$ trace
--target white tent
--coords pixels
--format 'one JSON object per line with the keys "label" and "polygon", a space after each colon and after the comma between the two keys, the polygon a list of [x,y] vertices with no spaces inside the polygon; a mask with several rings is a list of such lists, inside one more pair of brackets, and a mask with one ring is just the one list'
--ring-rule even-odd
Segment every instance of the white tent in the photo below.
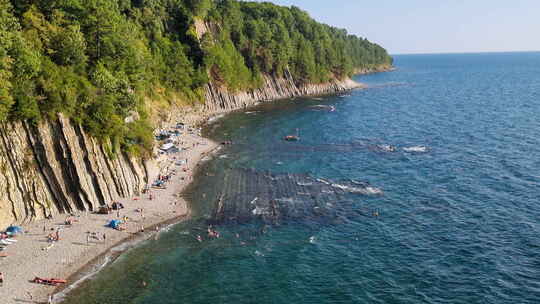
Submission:
{"label": "white tent", "polygon": [[175,146],[174,145],[173,143],[168,143],[163,145],[162,145],[160,149],[164,151],[167,151]]}

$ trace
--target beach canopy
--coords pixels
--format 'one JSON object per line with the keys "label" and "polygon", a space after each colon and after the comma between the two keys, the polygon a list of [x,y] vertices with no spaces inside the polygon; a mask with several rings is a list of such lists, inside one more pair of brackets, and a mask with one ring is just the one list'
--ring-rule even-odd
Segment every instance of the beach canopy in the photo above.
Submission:
{"label": "beach canopy", "polygon": [[121,220],[111,220],[108,225],[108,227],[115,229],[118,228],[119,225],[123,223],[122,222]]}
{"label": "beach canopy", "polygon": [[169,143],[162,145],[160,149],[164,151],[166,151],[174,147],[175,145],[172,143]]}
{"label": "beach canopy", "polygon": [[6,230],[7,233],[14,234],[23,233],[23,228],[19,226],[9,226]]}

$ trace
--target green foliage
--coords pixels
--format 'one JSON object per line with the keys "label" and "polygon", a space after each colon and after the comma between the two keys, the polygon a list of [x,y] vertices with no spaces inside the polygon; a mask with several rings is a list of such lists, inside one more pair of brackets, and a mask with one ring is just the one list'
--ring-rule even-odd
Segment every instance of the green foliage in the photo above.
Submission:
{"label": "green foliage", "polygon": [[337,29],[317,22],[310,18],[308,14],[296,7],[287,8],[268,3],[240,2],[232,0],[221,0],[216,2],[214,10],[209,14],[214,20],[225,28],[225,32],[229,33],[228,37],[234,44],[236,49],[242,53],[246,64],[254,74],[262,73],[280,76],[288,73],[298,82],[323,82],[333,78],[342,78],[350,75],[357,69],[367,69],[382,65],[392,65],[392,59],[383,48],[364,39],[348,34],[345,30]]}
{"label": "green foliage", "polygon": [[[11,119],[22,119],[36,122],[42,119],[54,119],[60,111],[83,126],[87,132],[100,139],[111,153],[119,148],[145,157],[152,147],[152,132],[144,102],[145,98],[156,96],[180,96],[190,102],[203,99],[204,86],[211,80],[235,91],[256,88],[262,84],[264,74],[291,78],[298,82],[321,82],[350,75],[356,68],[368,68],[391,63],[391,59],[383,48],[364,39],[349,35],[345,31],[318,23],[305,12],[295,7],[289,8],[266,3],[241,2],[236,0],[0,0],[0,121]],[[202,24],[209,30],[203,37],[199,37]]]}

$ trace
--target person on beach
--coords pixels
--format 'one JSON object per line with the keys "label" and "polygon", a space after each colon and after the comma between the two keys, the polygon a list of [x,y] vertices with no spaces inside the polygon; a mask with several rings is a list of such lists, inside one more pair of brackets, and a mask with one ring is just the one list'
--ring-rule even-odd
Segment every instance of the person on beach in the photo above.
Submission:
{"label": "person on beach", "polygon": [[2,272],[0,272],[0,286],[3,286],[4,280],[4,276]]}
{"label": "person on beach", "polygon": [[106,235],[104,232],[102,238],[103,238],[103,242],[106,242]]}
{"label": "person on beach", "polygon": [[51,304],[53,303],[53,296],[54,295],[50,294],[48,296],[48,302],[46,303]]}
{"label": "person on beach", "polygon": [[31,293],[29,292],[27,292],[27,294],[32,302],[33,298],[33,297]]}
{"label": "person on beach", "polygon": [[90,239],[90,234],[88,233],[86,237],[86,241],[87,245],[89,245]]}

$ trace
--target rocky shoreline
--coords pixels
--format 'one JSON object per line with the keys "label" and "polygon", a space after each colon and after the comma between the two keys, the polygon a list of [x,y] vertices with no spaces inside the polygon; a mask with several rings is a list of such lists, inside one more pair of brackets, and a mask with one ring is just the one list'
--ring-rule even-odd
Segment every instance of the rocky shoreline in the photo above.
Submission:
{"label": "rocky shoreline", "polygon": [[[162,155],[156,162],[155,170],[149,172],[149,176],[153,179],[160,175],[170,175],[170,180],[163,189],[153,189],[145,194],[128,196],[128,198],[117,200],[126,208],[106,214],[82,212],[75,212],[70,218],[74,221],[72,225],[66,225],[67,215],[58,215],[51,218],[33,222],[24,226],[25,233],[16,238],[18,242],[8,246],[3,252],[8,256],[1,259],[1,271],[4,275],[4,282],[0,290],[0,296],[5,304],[26,301],[46,301],[49,294],[57,292],[56,287],[36,284],[29,281],[36,277],[69,278],[68,284],[72,283],[86,266],[95,264],[102,257],[109,254],[111,249],[125,242],[141,240],[149,236],[148,232],[159,226],[178,221],[189,216],[189,209],[186,202],[179,194],[192,180],[194,169],[201,160],[220,145],[196,135],[187,135],[179,137],[188,150],[169,155]],[[122,219],[128,217],[125,230],[119,231],[106,226],[113,219]],[[58,231],[60,240],[53,242],[47,242],[47,235]],[[182,162],[187,159],[187,163]]]}
{"label": "rocky shoreline", "polygon": [[[6,275],[6,282],[4,288],[0,289],[0,296],[14,303],[24,300],[34,299],[45,300],[48,294],[62,290],[34,284],[27,282],[37,275],[36,270],[43,276],[68,277],[70,283],[79,279],[105,257],[110,256],[111,249],[122,243],[145,238],[137,233],[143,225],[146,229],[169,223],[178,222],[189,215],[187,204],[178,194],[189,184],[193,175],[191,171],[185,173],[182,180],[176,180],[151,203],[139,193],[162,169],[170,167],[170,159],[165,161],[169,165],[159,164],[164,160],[154,160],[142,163],[123,155],[124,159],[108,161],[108,157],[102,148],[99,156],[92,159],[89,151],[95,151],[100,147],[68,120],[60,116],[58,122],[64,129],[73,130],[74,138],[70,139],[63,137],[63,143],[51,143],[58,164],[51,166],[50,170],[72,182],[71,177],[80,185],[86,170],[92,170],[91,179],[86,181],[85,187],[72,188],[65,191],[72,199],[65,209],[58,208],[48,214],[46,208],[40,209],[35,208],[31,217],[26,216],[22,222],[29,233],[20,238],[20,242],[13,246],[14,251],[7,251],[8,255],[2,262],[2,270]],[[175,111],[162,123],[169,124],[173,121],[182,121],[192,124],[201,124],[207,122],[210,117],[253,106],[261,102],[303,96],[333,94],[347,91],[363,86],[349,79],[316,85],[296,86],[293,80],[266,78],[263,88],[248,92],[231,93],[224,89],[209,84],[206,91],[207,102],[195,109]],[[144,208],[147,216],[134,222],[127,232],[109,232],[110,228],[105,228],[105,222],[114,217],[108,216],[106,220],[101,216],[81,212],[115,200],[119,197],[127,197],[119,201],[130,207],[125,216],[138,217],[136,209]],[[61,241],[50,250],[44,250],[42,227],[54,225],[50,220],[40,219],[35,210],[42,210],[42,217],[57,214],[51,218],[53,222],[62,222],[65,213],[79,212],[79,222],[68,230]],[[197,136],[184,139],[188,145],[195,144],[185,157],[189,159],[188,167],[195,168],[200,160],[219,145]],[[123,188],[117,185],[112,189],[125,189],[114,193],[106,180],[98,180],[104,176],[104,170],[118,169],[123,175],[116,175],[122,180]],[[95,230],[99,233],[107,233],[107,240],[102,243],[96,242],[90,246],[83,241],[86,232]],[[62,168],[59,155],[69,160],[73,164],[72,168]],[[70,146],[87,147],[88,143],[92,143],[92,149],[78,151]],[[29,141],[29,147],[36,153],[37,141]],[[36,178],[36,174],[45,172],[42,165],[39,172],[33,172],[32,178]],[[50,182],[45,179],[44,183],[50,183],[45,188],[51,190]],[[50,208],[59,204],[48,204]],[[202,141],[205,145],[195,145]],[[89,193],[94,195],[91,201]],[[130,177],[133,182],[127,182]]]}

